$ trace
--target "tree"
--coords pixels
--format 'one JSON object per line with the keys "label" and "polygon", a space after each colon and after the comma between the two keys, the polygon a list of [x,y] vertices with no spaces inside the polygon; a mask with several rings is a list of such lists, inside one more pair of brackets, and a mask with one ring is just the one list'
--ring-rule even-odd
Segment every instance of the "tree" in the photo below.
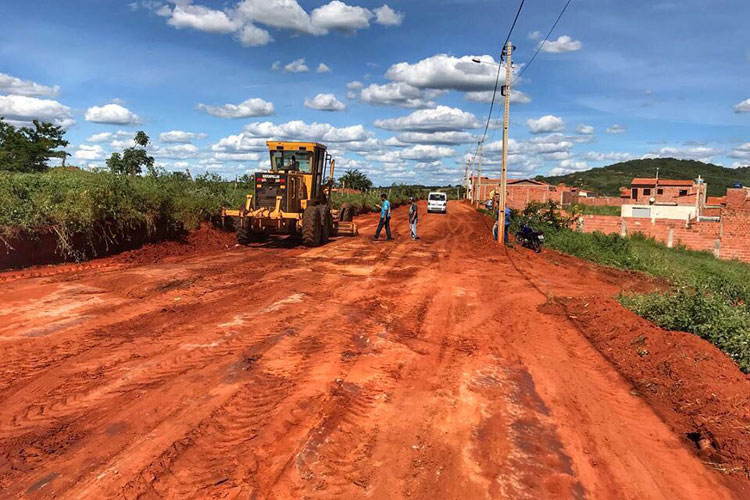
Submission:
{"label": "tree", "polygon": [[29,127],[16,128],[6,122],[0,116],[0,170],[8,170],[22,172],[40,172],[49,168],[47,164],[50,158],[57,157],[67,154],[63,151],[56,151],[57,148],[66,146],[70,143],[63,139],[64,133],[62,128],[46,122],[33,121],[33,128]]}
{"label": "tree", "polygon": [[149,137],[142,131],[138,131],[135,136],[134,140],[137,146],[130,147],[125,149],[122,154],[118,153],[113,153],[106,163],[110,170],[115,174],[134,175],[140,175],[144,166],[150,174],[155,175],[158,173],[154,168],[154,158],[147,154],[146,148],[149,142]]}
{"label": "tree", "polygon": [[338,182],[340,187],[342,187],[364,191],[371,189],[373,185],[372,181],[362,172],[357,169],[349,169],[340,177]]}

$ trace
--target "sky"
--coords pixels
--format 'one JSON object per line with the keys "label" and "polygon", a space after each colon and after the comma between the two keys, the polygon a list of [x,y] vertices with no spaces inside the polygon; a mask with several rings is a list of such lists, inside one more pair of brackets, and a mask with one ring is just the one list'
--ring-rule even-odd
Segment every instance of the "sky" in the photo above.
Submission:
{"label": "sky", "polygon": [[[164,169],[216,173],[229,178],[269,168],[266,139],[309,140],[324,143],[337,161],[337,171],[359,168],[377,183],[459,184],[468,162],[477,170],[476,151],[487,121],[501,50],[519,3],[515,0],[377,0],[316,1],[294,0],[24,0],[3,0],[0,9],[0,116],[15,125],[25,125],[35,118],[65,126],[71,163],[86,168],[102,167],[109,154],[130,146],[135,132],[142,129],[151,137],[150,152]],[[750,165],[750,3],[746,0],[573,0],[547,42],[542,41],[567,0],[527,0],[512,35],[514,76],[510,106],[509,177],[519,178],[575,172],[635,158],[670,157],[693,159],[735,167]],[[498,95],[483,148],[482,174],[496,177],[500,171],[502,102]],[[523,70],[537,50],[536,60]]]}

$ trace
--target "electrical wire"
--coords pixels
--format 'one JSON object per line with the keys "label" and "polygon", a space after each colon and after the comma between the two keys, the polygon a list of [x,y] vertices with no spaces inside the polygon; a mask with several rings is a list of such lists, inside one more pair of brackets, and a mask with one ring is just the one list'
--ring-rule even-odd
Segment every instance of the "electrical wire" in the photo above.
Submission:
{"label": "electrical wire", "polygon": [[548,32],[544,39],[539,45],[531,58],[516,76],[512,79],[511,86],[515,83],[528,68],[533,62],[541,50],[545,43],[546,43],[562,17],[565,13],[572,0],[567,0],[567,1],[563,8]]}
{"label": "electrical wire", "polygon": [[[491,119],[498,87],[502,65],[498,64],[498,68],[490,107],[484,131],[480,142],[484,142]],[[504,53],[510,38],[515,27],[525,2],[525,0],[521,0],[514,19],[510,29],[503,45],[503,53]]]}

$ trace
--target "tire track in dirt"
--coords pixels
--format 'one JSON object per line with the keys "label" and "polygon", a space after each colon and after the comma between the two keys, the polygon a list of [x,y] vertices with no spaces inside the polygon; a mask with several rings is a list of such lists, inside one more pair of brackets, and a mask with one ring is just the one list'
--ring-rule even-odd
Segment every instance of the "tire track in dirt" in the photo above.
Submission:
{"label": "tire track in dirt", "polygon": [[[545,301],[514,269],[491,241],[484,219],[466,206],[450,203],[448,216],[424,216],[420,222],[421,242],[411,242],[405,232],[394,242],[369,242],[375,216],[362,218],[360,238],[340,239],[317,249],[281,249],[259,246],[106,272],[86,271],[8,284],[17,292],[30,293],[33,283],[93,287],[104,302],[81,312],[85,320],[40,337],[21,339],[16,331],[0,332],[0,352],[13,353],[13,367],[7,374],[10,390],[0,397],[0,496],[47,498],[420,498],[655,498],[726,494],[713,475],[658,428],[650,408],[634,403],[609,366],[588,355],[571,332],[537,307]],[[561,271],[550,280],[569,289],[585,287],[584,280]],[[20,313],[27,324],[37,324],[32,308]],[[666,463],[675,467],[670,478],[660,468]],[[529,261],[541,274],[553,268]],[[119,301],[121,312],[102,307]],[[641,446],[624,450],[627,441]]]}

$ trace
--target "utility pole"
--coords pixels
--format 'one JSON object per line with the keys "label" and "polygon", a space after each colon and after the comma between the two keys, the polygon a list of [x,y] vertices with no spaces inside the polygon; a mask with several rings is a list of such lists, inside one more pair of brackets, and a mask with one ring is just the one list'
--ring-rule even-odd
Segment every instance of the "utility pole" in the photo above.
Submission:
{"label": "utility pole", "polygon": [[463,178],[463,184],[462,182],[465,191],[464,192],[464,196],[465,198],[468,194],[469,173],[469,159],[467,159],[465,163],[465,170]]}
{"label": "utility pole", "polygon": [[483,141],[478,142],[478,174],[476,188],[478,191],[478,196],[475,196],[478,205],[482,201],[481,199],[482,189],[481,191],[482,181],[482,159]]}
{"label": "utility pole", "polygon": [[507,189],[507,167],[508,145],[509,110],[511,86],[512,68],[511,54],[513,47],[509,39],[507,45],[503,51],[505,58],[506,73],[505,84],[501,89],[504,99],[504,115],[502,153],[501,186],[498,226],[498,243],[504,246],[505,216]]}

